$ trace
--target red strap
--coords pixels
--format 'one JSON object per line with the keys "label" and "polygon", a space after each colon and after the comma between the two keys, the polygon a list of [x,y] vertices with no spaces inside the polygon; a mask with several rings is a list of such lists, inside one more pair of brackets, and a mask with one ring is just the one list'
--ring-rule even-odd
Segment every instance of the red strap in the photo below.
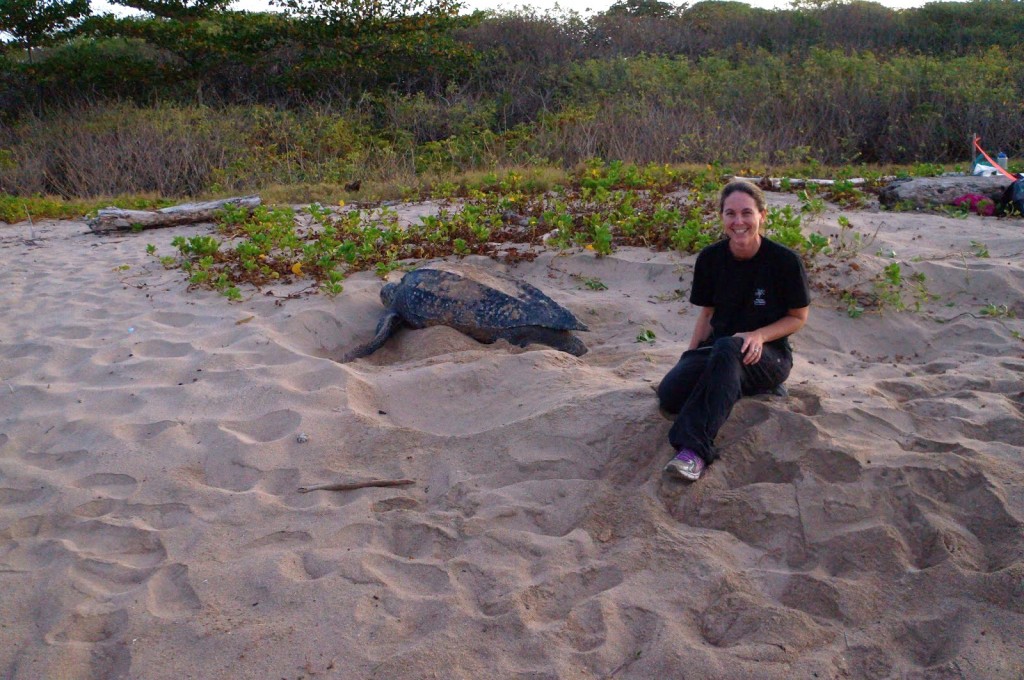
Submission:
{"label": "red strap", "polygon": [[975,147],[992,166],[1012,181],[1016,181],[1018,178],[999,165],[982,149],[979,143],[981,138],[974,136],[973,143]]}

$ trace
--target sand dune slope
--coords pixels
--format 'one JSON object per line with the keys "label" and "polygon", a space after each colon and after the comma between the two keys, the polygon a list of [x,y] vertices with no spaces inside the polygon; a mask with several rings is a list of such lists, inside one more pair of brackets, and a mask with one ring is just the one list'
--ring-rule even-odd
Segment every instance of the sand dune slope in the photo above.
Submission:
{"label": "sand dune slope", "polygon": [[[694,258],[627,248],[601,260],[590,253],[548,254],[513,268],[481,260],[533,283],[576,313],[592,331],[579,334],[592,350],[581,359],[540,346],[483,345],[450,329],[404,330],[373,356],[345,365],[334,360],[373,334],[381,282],[370,274],[352,276],[339,298],[254,294],[237,305],[187,284],[144,253],[147,242],[169,255],[171,237],[208,232],[208,227],[183,227],[134,235],[94,236],[76,221],[0,226],[0,297],[0,660],[2,678],[953,678],[1024,678],[1024,284],[1024,222],[866,212],[848,214],[857,229],[878,235],[856,262],[823,268],[815,282],[871,290],[870,277],[895,260],[902,264],[908,310],[849,316],[844,305],[818,291],[807,328],[799,335],[789,396],[741,400],[719,438],[721,458],[695,486],[662,478],[661,468],[672,453],[652,390],[687,344],[695,315],[686,301]],[[413,486],[299,493],[308,484],[402,478],[416,480]],[[653,344],[636,341],[644,329],[655,332]],[[913,272],[924,274],[924,288],[911,286]],[[812,228],[829,229],[834,212]]]}

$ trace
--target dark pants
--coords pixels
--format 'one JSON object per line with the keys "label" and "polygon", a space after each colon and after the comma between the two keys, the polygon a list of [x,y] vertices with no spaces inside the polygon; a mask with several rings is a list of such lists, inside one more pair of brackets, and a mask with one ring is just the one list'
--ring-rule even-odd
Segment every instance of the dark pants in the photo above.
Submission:
{"label": "dark pants", "polygon": [[734,405],[741,397],[770,391],[783,383],[792,369],[792,358],[789,353],[767,344],[763,347],[761,360],[751,365],[743,365],[740,350],[744,341],[736,336],[717,339],[713,344],[685,352],[659,385],[657,392],[661,408],[672,414],[678,414],[669,434],[669,441],[676,451],[685,448],[692,450],[709,464],[717,457],[713,444],[717,433],[728,417]]}

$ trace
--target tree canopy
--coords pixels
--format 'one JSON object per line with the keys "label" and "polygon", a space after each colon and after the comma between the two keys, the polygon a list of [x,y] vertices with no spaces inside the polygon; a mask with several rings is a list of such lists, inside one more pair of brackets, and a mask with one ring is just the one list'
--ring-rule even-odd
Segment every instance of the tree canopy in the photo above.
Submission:
{"label": "tree canopy", "polygon": [[82,18],[90,13],[89,0],[0,0],[0,33],[6,32],[13,36],[15,45],[28,49],[30,61],[33,48],[47,44],[62,32],[71,28]]}

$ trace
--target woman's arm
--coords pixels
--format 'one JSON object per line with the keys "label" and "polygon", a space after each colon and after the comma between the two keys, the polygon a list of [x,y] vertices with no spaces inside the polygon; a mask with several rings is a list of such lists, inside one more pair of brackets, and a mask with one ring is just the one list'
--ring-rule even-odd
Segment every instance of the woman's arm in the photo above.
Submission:
{"label": "woman's arm", "polygon": [[688,350],[696,349],[699,345],[711,335],[712,329],[710,321],[714,312],[714,307],[702,307],[697,319]]}
{"label": "woman's arm", "polygon": [[744,356],[744,364],[752,364],[759,360],[761,355],[761,347],[766,343],[793,334],[802,328],[808,319],[809,307],[788,309],[785,316],[768,325],[750,332],[735,333],[735,337],[742,337],[744,341],[741,351]]}

